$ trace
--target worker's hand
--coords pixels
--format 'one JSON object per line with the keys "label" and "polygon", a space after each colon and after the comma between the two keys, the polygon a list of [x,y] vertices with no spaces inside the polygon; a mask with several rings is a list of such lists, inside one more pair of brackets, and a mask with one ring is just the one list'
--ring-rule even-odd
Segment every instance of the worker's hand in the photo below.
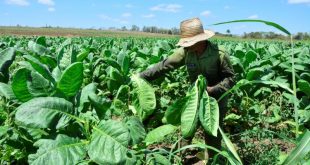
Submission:
{"label": "worker's hand", "polygon": [[213,91],[213,87],[207,86],[207,91],[208,93],[212,93]]}

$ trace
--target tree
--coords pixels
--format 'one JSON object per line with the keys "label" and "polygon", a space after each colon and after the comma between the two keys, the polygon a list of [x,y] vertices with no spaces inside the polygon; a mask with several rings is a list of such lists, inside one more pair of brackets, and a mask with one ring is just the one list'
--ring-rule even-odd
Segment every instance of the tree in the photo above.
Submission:
{"label": "tree", "polygon": [[141,29],[136,25],[132,25],[131,31],[139,31]]}
{"label": "tree", "polygon": [[231,31],[228,29],[226,31],[227,34],[230,34]]}
{"label": "tree", "polygon": [[126,26],[124,26],[120,29],[123,31],[127,31],[127,30]]}

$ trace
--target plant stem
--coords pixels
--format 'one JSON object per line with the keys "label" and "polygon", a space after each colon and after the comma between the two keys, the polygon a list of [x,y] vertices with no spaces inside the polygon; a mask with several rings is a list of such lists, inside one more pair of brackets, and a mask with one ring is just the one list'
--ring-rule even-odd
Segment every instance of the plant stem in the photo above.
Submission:
{"label": "plant stem", "polygon": [[298,121],[298,117],[297,100],[296,87],[295,72],[295,68],[294,64],[295,60],[294,55],[293,38],[292,34],[291,36],[290,34],[290,38],[292,53],[292,60],[291,58],[292,64],[292,79],[293,87],[294,103],[294,113],[295,117],[296,129],[296,138],[298,137],[299,127]]}

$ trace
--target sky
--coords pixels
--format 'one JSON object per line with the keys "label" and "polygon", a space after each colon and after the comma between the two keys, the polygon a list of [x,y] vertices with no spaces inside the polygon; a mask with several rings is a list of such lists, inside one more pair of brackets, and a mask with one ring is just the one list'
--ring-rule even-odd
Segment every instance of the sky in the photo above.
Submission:
{"label": "sky", "polygon": [[218,32],[225,33],[228,29],[233,34],[241,34],[248,32],[262,31],[267,32],[272,31],[277,33],[281,33],[279,30],[261,23],[237,23],[214,26],[210,25],[220,22],[243,19],[258,19],[275,22],[287,29],[291,33],[295,34],[298,32],[306,32],[310,33],[310,0],[185,0],[181,1],[173,0],[0,0],[0,26],[16,26],[16,25],[37,27],[52,26],[82,28],[105,28],[114,27],[119,28],[125,26],[130,29],[132,25],[136,25],[141,28],[144,26],[155,26],[165,28],[179,28],[181,21],[187,19],[195,17],[200,18],[203,23],[204,28]]}

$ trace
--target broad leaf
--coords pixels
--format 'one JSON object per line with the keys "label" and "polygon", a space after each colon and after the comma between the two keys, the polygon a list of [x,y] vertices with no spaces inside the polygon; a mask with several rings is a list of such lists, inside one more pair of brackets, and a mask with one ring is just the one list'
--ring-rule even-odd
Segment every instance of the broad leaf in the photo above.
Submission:
{"label": "broad leaf", "polygon": [[247,52],[245,56],[244,67],[245,68],[246,68],[253,62],[257,59],[257,53],[255,53],[255,52],[251,50]]}
{"label": "broad leaf", "polygon": [[22,125],[33,128],[49,128],[53,129],[54,128],[58,129],[63,127],[67,125],[71,118],[78,118],[74,116],[74,111],[72,103],[71,103],[64,99],[55,97],[38,97],[40,98],[35,98],[21,105],[16,109],[16,113],[15,118],[16,122]]}
{"label": "broad leaf", "polygon": [[181,114],[182,114],[187,101],[188,97],[184,97],[179,99],[170,106],[168,108],[165,113],[165,118],[167,122],[167,123],[175,125],[179,125],[181,122]]}
{"label": "broad leaf", "polygon": [[195,86],[193,86],[187,95],[188,97],[187,101],[182,114],[181,117],[181,129],[182,135],[186,138],[193,136],[194,133],[197,128],[198,120],[198,113],[200,100],[202,95],[206,88],[206,82],[203,76],[200,75],[196,81],[195,84]]}
{"label": "broad leaf", "polygon": [[25,68],[20,68],[15,74],[12,81],[12,89],[17,99],[23,102],[25,102],[33,98],[32,94],[29,91],[27,85],[27,81],[29,77],[30,79],[30,72],[29,70]]}
{"label": "broad leaf", "polygon": [[177,127],[169,124],[167,125],[163,125],[154,129],[148,133],[145,139],[145,141],[147,145],[162,141],[165,137],[167,135],[174,133],[176,131]]}
{"label": "broad leaf", "polygon": [[256,80],[261,78],[264,73],[263,69],[259,68],[256,68],[248,70],[247,74],[246,75],[246,79],[251,81],[252,80]]}
{"label": "broad leaf", "polygon": [[91,160],[99,164],[124,164],[126,160],[126,155],[128,150],[127,148],[129,143],[130,137],[128,130],[124,124],[118,121],[110,120],[108,121],[104,121],[100,122],[98,126],[94,127],[93,126],[93,131],[88,151],[88,155],[89,155]]}
{"label": "broad leaf", "polygon": [[81,94],[79,100],[79,105],[78,109],[80,113],[83,110],[84,106],[84,104],[88,103],[89,102],[90,102],[88,97],[92,94],[94,94],[96,92],[97,88],[95,83],[91,83],[87,85],[82,89]]}
{"label": "broad leaf", "polygon": [[147,159],[148,164],[151,165],[171,165],[171,162],[167,159],[168,158],[162,155],[157,153],[152,153],[154,154],[150,154],[153,156],[149,156]]}
{"label": "broad leaf", "polygon": [[146,135],[146,134],[143,124],[139,119],[140,118],[134,117],[133,116],[129,118],[126,122],[126,124],[130,134],[132,142],[132,145],[134,145],[138,144],[144,140]]}
{"label": "broad leaf", "polygon": [[140,118],[145,119],[150,115],[152,114],[156,106],[155,90],[154,90],[152,86],[150,85],[144,80],[135,75],[132,78],[135,84],[135,90],[137,95],[138,107],[138,113],[140,117]]}
{"label": "broad leaf", "polygon": [[28,44],[28,48],[39,55],[43,55],[49,53],[49,50],[44,46],[39,44],[32,41],[29,41]]}
{"label": "broad leaf", "polygon": [[6,99],[11,100],[15,99],[15,96],[13,91],[11,85],[10,85],[3,83],[0,82],[0,96],[4,96]]}
{"label": "broad leaf", "polygon": [[126,52],[122,51],[118,54],[117,58],[117,62],[121,67],[121,69],[124,75],[127,75],[129,71],[130,60],[129,57]]}
{"label": "broad leaf", "polygon": [[121,85],[118,90],[115,98],[122,101],[122,102],[127,103],[128,103],[129,100],[130,88],[128,85]]}
{"label": "broad leaf", "polygon": [[55,84],[55,80],[52,76],[52,75],[49,71],[47,67],[42,64],[41,63],[40,61],[33,57],[29,55],[25,55],[24,58],[28,60],[27,61],[31,64],[35,71],[37,71],[39,73],[45,78],[54,84]]}
{"label": "broad leaf", "polygon": [[111,104],[111,102],[107,99],[105,97],[99,96],[94,93],[90,93],[88,97],[92,106],[93,106],[96,112],[99,119],[104,119],[106,111],[110,108]]}
{"label": "broad leaf", "polygon": [[218,130],[219,126],[219,107],[217,102],[216,99],[212,98],[213,97],[208,96],[207,92],[204,92],[204,94],[201,100],[200,101],[199,115],[199,119],[204,129],[207,133],[216,137],[217,135]]}
{"label": "broad leaf", "polygon": [[120,71],[113,67],[110,67],[106,70],[108,70],[108,77],[109,75],[107,85],[108,85],[108,89],[112,92],[115,90],[116,90],[123,84],[124,80],[123,76],[120,72]]}
{"label": "broad leaf", "polygon": [[57,84],[57,88],[67,96],[70,97],[75,95],[80,88],[82,84],[83,80],[83,63],[78,62],[72,64],[63,72],[61,77],[58,83]]}
{"label": "broad leaf", "polygon": [[310,96],[310,83],[304,80],[298,80],[297,84],[298,82],[298,87],[300,90],[301,91],[305,93],[309,98]]}
{"label": "broad leaf", "polygon": [[32,165],[54,165],[56,161],[58,165],[75,164],[76,164],[86,156],[86,146],[87,142],[80,141],[79,139],[72,138],[65,135],[58,135],[55,140],[49,139],[41,139],[34,143],[34,146],[39,147],[36,154],[33,154],[29,155],[28,159],[28,163]]}
{"label": "broad leaf", "polygon": [[303,160],[306,155],[309,155],[310,149],[310,131],[308,130],[307,130],[298,143],[295,149],[292,151],[291,152],[283,163],[283,165],[287,165],[296,164],[301,161]]}
{"label": "broad leaf", "polygon": [[15,58],[16,52],[14,48],[8,48],[6,49],[1,51],[0,54],[0,74],[2,71],[3,77],[4,75],[3,79],[5,80],[1,80],[0,78],[0,81],[7,82],[7,81],[9,78],[9,72],[8,74],[9,68],[13,62]]}
{"label": "broad leaf", "polygon": [[83,61],[88,55],[90,51],[88,50],[84,50],[78,54],[77,57],[77,62],[83,62]]}
{"label": "broad leaf", "polygon": [[31,72],[30,74],[31,78],[27,83],[27,87],[32,96],[34,97],[49,96],[51,90],[50,81],[49,81],[42,76],[42,75],[37,72]]}

